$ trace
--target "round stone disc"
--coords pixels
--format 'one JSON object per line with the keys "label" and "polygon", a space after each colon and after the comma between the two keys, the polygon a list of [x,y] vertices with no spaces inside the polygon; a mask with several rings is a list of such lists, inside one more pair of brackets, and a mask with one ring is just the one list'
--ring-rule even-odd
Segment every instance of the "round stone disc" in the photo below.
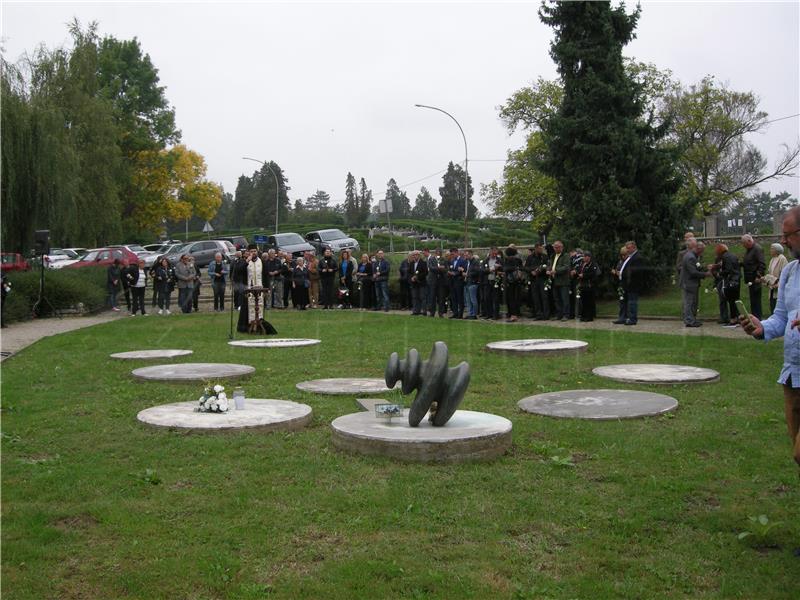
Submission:
{"label": "round stone disc", "polygon": [[524,398],[517,403],[522,411],[553,417],[601,420],[615,420],[659,415],[675,410],[679,404],[676,399],[665,395],[642,391],[602,389],[598,390],[574,390],[542,394]]}
{"label": "round stone disc", "polygon": [[194,410],[198,405],[197,401],[179,402],[152,407],[138,412],[137,419],[142,422],[153,426],[185,429],[217,431],[256,428],[269,431],[278,430],[292,430],[302,428],[312,420],[312,410],[310,406],[285,400],[257,399],[248,398],[245,402],[245,410],[236,410],[233,406],[225,413],[201,413]]}
{"label": "round stone disc", "polygon": [[287,338],[270,339],[264,338],[263,339],[241,340],[231,341],[227,344],[238,347],[257,348],[271,348],[294,347],[298,347],[314,345],[321,343],[321,340],[317,339]]}
{"label": "round stone disc", "polygon": [[404,461],[425,462],[457,462],[495,458],[506,452],[512,442],[512,422],[505,418],[487,413],[458,410],[443,427],[434,427],[426,418],[416,427],[408,426],[408,410],[390,421],[379,419],[371,412],[362,412],[341,416],[331,423],[333,444],[339,449],[363,454],[385,456]]}
{"label": "round stone disc", "polygon": [[604,366],[594,368],[592,372],[596,375],[623,382],[638,383],[671,384],[714,382],[719,381],[720,373],[711,369],[680,365],[660,364],[621,364]]}
{"label": "round stone disc", "polygon": [[528,354],[549,354],[572,353],[581,352],[586,350],[588,343],[583,341],[564,339],[522,339],[518,340],[507,340],[487,343],[486,349],[490,351],[498,352]]}
{"label": "round stone disc", "polygon": [[143,350],[115,353],[111,354],[110,357],[117,359],[155,359],[170,358],[180,356],[189,355],[194,352],[190,350],[172,349],[157,349],[155,350]]}
{"label": "round stone disc", "polygon": [[225,378],[234,378],[246,376],[255,372],[255,368],[247,365],[224,363],[177,363],[175,364],[161,365],[139,368],[131,371],[135,377],[147,380],[166,381],[206,381]]}
{"label": "round stone disc", "polygon": [[306,381],[295,384],[298,390],[329,395],[344,395],[368,393],[384,393],[391,390],[386,386],[384,379],[372,378],[331,378]]}

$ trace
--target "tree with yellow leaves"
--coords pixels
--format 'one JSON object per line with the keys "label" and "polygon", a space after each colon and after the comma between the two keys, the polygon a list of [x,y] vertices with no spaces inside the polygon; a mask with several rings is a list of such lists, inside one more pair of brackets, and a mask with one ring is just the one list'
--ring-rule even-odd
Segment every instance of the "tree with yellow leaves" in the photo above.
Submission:
{"label": "tree with yellow leaves", "polygon": [[182,220],[197,216],[205,220],[210,220],[215,216],[222,203],[222,190],[220,186],[205,179],[206,165],[202,156],[182,145],[176,145],[169,149],[141,151],[135,155],[134,180],[137,190],[130,203],[130,213],[127,215],[139,229],[155,232],[160,230],[163,218],[172,221]]}

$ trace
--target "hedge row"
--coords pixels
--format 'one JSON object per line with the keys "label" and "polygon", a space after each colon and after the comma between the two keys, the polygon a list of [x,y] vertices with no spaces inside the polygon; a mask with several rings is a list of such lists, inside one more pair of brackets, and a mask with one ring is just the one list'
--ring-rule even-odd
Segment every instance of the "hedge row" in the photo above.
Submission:
{"label": "hedge row", "polygon": [[[43,294],[45,299],[40,304],[37,311],[39,316],[48,316],[57,311],[81,310],[87,312],[99,310],[105,305],[107,296],[106,285],[106,267],[87,267],[79,269],[45,270]],[[8,274],[8,279],[11,284],[11,290],[6,298],[4,310],[4,319],[9,322],[32,319],[34,305],[39,297],[40,283],[40,271],[36,269],[28,272],[16,272]]]}

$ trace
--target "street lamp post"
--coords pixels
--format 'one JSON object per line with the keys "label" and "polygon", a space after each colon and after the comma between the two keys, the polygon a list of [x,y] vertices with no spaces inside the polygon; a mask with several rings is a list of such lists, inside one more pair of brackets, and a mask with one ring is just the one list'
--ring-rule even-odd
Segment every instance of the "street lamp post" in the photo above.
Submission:
{"label": "street lamp post", "polygon": [[415,104],[415,107],[430,109],[440,112],[446,115],[455,122],[461,132],[465,148],[465,175],[464,179],[465,183],[464,193],[465,197],[464,202],[464,248],[468,247],[468,207],[468,158],[467,141],[463,129],[457,120],[448,112],[440,108],[432,106],[420,104]]}
{"label": "street lamp post", "polygon": [[275,234],[279,233],[278,232],[278,225],[279,203],[279,186],[278,179],[275,173],[267,162],[253,158],[247,157],[242,157],[242,159],[247,160],[253,161],[261,164],[267,167],[267,168],[272,174],[275,180],[276,188],[276,194],[275,217]]}

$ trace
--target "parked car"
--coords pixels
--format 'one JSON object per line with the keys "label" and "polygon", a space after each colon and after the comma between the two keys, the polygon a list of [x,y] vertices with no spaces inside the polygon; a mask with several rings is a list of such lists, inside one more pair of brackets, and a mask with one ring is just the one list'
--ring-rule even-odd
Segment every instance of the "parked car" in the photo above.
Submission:
{"label": "parked car", "polygon": [[236,250],[245,250],[248,245],[248,240],[243,236],[233,236],[229,237],[221,237],[217,239],[231,242],[234,246]]}
{"label": "parked car", "polygon": [[95,249],[90,251],[78,261],[65,267],[66,268],[81,268],[89,266],[107,266],[113,263],[115,259],[126,260],[133,264],[137,263],[139,258],[134,252],[123,246],[114,246]]}
{"label": "parked car", "polygon": [[314,252],[315,248],[307,242],[297,233],[282,233],[268,236],[265,246],[268,249],[273,249],[291,254],[294,257],[302,256],[306,252]]}
{"label": "parked car", "polygon": [[161,258],[166,256],[172,263],[171,259],[172,255],[186,245],[183,241],[176,243],[171,243],[161,244],[157,245],[162,249],[158,252],[153,252],[152,256],[145,258],[145,266],[149,268],[160,262]]}
{"label": "parked car", "polygon": [[144,257],[148,256],[152,253],[147,250],[142,246],[137,244],[128,244],[119,246],[127,249],[135,254],[140,257]]}
{"label": "parked car", "polygon": [[236,250],[231,242],[224,240],[206,240],[202,241],[190,242],[164,255],[174,267],[179,261],[182,254],[187,254],[195,258],[195,264],[201,268],[205,267],[214,260],[216,253],[220,252],[225,260],[230,261],[233,259]]}
{"label": "parked car", "polygon": [[316,250],[317,254],[323,254],[325,249],[331,249],[335,255],[344,250],[349,250],[351,254],[360,252],[360,247],[357,241],[338,229],[324,229],[310,232],[306,234],[306,239]]}
{"label": "parked car", "polygon": [[19,253],[0,253],[0,268],[3,274],[4,273],[15,271],[28,271],[31,267],[27,260]]}
{"label": "parked car", "polygon": [[59,269],[80,260],[80,254],[71,249],[52,248],[49,255],[45,255],[43,258],[46,267],[52,269]]}

